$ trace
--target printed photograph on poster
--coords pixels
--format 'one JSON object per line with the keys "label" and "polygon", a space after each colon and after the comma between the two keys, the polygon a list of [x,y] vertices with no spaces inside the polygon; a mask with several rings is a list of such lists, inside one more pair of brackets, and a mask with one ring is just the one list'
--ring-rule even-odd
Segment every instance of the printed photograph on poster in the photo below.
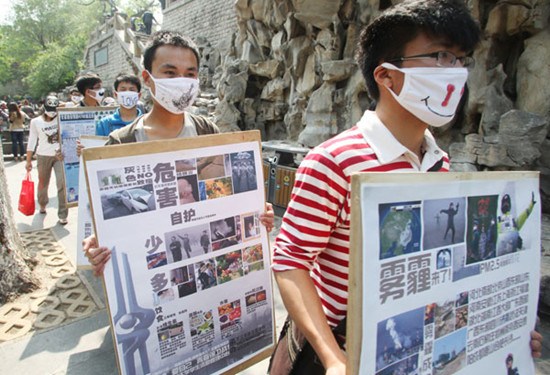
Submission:
{"label": "printed photograph on poster", "polygon": [[257,309],[261,308],[267,304],[267,296],[266,291],[262,288],[258,288],[250,292],[245,295],[246,306],[248,312],[253,312]]}
{"label": "printed photograph on poster", "polygon": [[466,221],[465,206],[465,198],[461,198],[430,200],[424,200],[423,205],[423,249],[426,250],[446,246],[450,246],[464,242]]}
{"label": "printed photograph on poster", "polygon": [[435,307],[434,317],[435,329],[435,339],[442,337],[455,330],[455,302],[454,298],[449,300],[442,301],[440,302],[436,302]]}
{"label": "printed photograph on poster", "polygon": [[196,272],[196,278],[198,281],[198,286],[197,290],[202,291],[213,287],[218,285],[216,264],[213,258],[193,264]]}
{"label": "printed photograph on poster", "polygon": [[163,252],[160,252],[149,255],[146,256],[147,263],[147,267],[148,269],[152,269],[164,266],[168,264],[166,252],[162,251]]}
{"label": "printed photograph on poster", "polygon": [[437,269],[442,269],[446,268],[451,267],[452,263],[452,256],[451,249],[442,249],[437,252],[436,261],[436,265]]}
{"label": "printed photograph on poster", "polygon": [[225,155],[216,155],[212,156],[197,158],[196,162],[199,180],[207,180],[214,179],[227,176],[226,169]]}
{"label": "printed photograph on poster", "polygon": [[182,205],[198,202],[199,200],[199,191],[197,177],[196,175],[184,175],[177,178],[178,184],[179,204]]}
{"label": "printed photograph on poster", "polygon": [[185,333],[183,323],[182,321],[178,321],[175,323],[162,328],[158,333],[159,342],[163,342],[177,337],[181,338],[185,338]]}
{"label": "printed photograph on poster", "polygon": [[201,255],[207,254],[210,250],[210,245],[209,228],[208,224],[203,224],[198,226],[188,227],[166,233],[164,242],[169,250],[168,255],[168,259],[169,263],[179,262],[183,259],[189,259]]}
{"label": "printed photograph on poster", "polygon": [[499,196],[493,195],[491,196],[477,196],[468,198],[468,219],[467,242],[467,257],[466,264],[470,264],[494,258],[496,255],[496,239],[497,235],[496,218],[497,200]]}
{"label": "printed photograph on poster", "polygon": [[218,278],[218,282],[221,284],[237,279],[243,276],[244,274],[242,258],[242,250],[232,251],[220,256],[216,257],[216,273]]}
{"label": "printed photograph on poster", "polygon": [[525,199],[520,204],[516,203],[517,197],[512,186],[508,186],[506,190],[510,190],[510,193],[505,193],[501,195],[499,205],[497,223],[497,256],[505,255],[519,251],[529,247],[530,243],[525,243],[521,234],[521,230],[528,221],[529,217],[535,206],[536,202],[534,198],[534,192],[531,191],[530,200]]}
{"label": "printed photograph on poster", "polygon": [[177,287],[178,295],[177,293],[178,298],[185,297],[197,292],[197,286],[195,277],[194,264],[189,265],[170,270],[170,278],[171,286]]}
{"label": "printed photograph on poster", "polygon": [[480,274],[481,270],[479,264],[467,264],[466,248],[464,245],[460,245],[453,248],[453,254],[452,258],[453,262],[453,281],[455,282],[465,278],[475,276]]}
{"label": "printed photograph on poster", "polygon": [[214,328],[215,328],[213,316],[213,311],[211,310],[205,311],[199,310],[193,312],[189,314],[190,330],[190,334],[192,338],[193,348],[196,349],[202,347],[211,343],[215,339],[214,332]]}
{"label": "printed photograph on poster", "polygon": [[389,375],[404,374],[411,375],[418,374],[419,369],[418,362],[419,357],[417,353],[409,357],[391,365],[376,373],[376,375]]}
{"label": "printed photograph on poster", "polygon": [[231,336],[241,328],[241,319],[242,313],[241,308],[241,304],[240,300],[236,300],[229,303],[225,303],[218,307],[219,324],[221,332],[222,338],[226,338]]}
{"label": "printed photograph on poster", "polygon": [[246,247],[243,251],[243,268],[245,275],[251,272],[263,270],[264,268],[263,250],[261,243],[250,247]]}
{"label": "printed photograph on poster", "polygon": [[176,293],[174,288],[170,287],[171,288],[164,289],[156,293],[155,305],[160,305],[174,300],[179,297],[177,297]]}
{"label": "printed photograph on poster", "polygon": [[155,200],[153,191],[153,187],[150,183],[146,185],[140,186],[128,189],[119,190],[114,192],[106,193],[102,194],[102,206],[103,218],[106,220],[155,210],[156,208]]}
{"label": "printed photograph on poster", "polygon": [[210,223],[210,231],[213,251],[224,249],[228,247],[236,245],[242,242],[240,218],[241,217],[237,216],[214,221]]}
{"label": "printed photograph on poster", "polygon": [[197,170],[196,159],[184,159],[182,160],[176,160],[175,164],[177,177],[179,177],[193,174],[197,175]]}
{"label": "printed photograph on poster", "polygon": [[407,202],[383,204],[379,205],[380,245],[380,259],[385,259],[392,258],[399,255],[408,254],[420,251],[420,240],[422,228],[420,210],[421,202],[417,201],[415,202]]}
{"label": "printed photograph on poster", "polygon": [[230,177],[223,177],[219,178],[201,181],[199,183],[200,199],[201,201],[215,199],[230,196],[233,194],[232,186]]}
{"label": "printed photograph on poster", "polygon": [[241,216],[242,220],[242,227],[244,227],[244,235],[243,240],[245,241],[250,240],[256,238],[260,235],[260,228],[259,213],[253,213],[251,214],[245,214]]}
{"label": "printed photograph on poster", "polygon": [[376,370],[378,371],[394,363],[417,353],[422,349],[423,343],[423,336],[424,318],[425,308],[419,308],[414,310],[392,317],[378,323],[376,346],[377,355]]}
{"label": "printed photograph on poster", "polygon": [[433,348],[433,360],[434,375],[449,375],[454,374],[461,370],[466,364],[466,353],[467,329],[464,328],[437,340],[435,340]]}
{"label": "printed photograph on poster", "polygon": [[253,152],[240,152],[230,154],[231,162],[231,172],[233,180],[234,191],[236,194],[257,189],[255,164]]}

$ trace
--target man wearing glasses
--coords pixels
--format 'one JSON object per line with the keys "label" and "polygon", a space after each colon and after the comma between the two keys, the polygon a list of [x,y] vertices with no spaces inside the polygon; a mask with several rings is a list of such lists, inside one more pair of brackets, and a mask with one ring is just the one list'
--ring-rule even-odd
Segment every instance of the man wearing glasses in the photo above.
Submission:
{"label": "man wearing glasses", "polygon": [[[404,172],[449,171],[449,157],[437,145],[427,127],[440,127],[453,120],[464,91],[469,69],[474,62],[470,55],[480,40],[480,29],[461,0],[407,0],[385,11],[362,31],[358,46],[357,61],[365,79],[369,95],[376,104],[375,110],[367,110],[355,126],[325,142],[310,152],[298,169],[292,196],[274,246],[273,269],[282,297],[291,319],[272,359],[271,374],[345,374],[346,355],[342,348],[345,342],[340,333],[345,332],[344,320],[347,312],[350,217],[350,182],[352,173],[368,171],[385,172]],[[533,332],[532,350],[535,357],[540,356],[541,336]],[[300,362],[300,356],[313,348],[313,358]],[[288,353],[301,354],[294,358]]]}

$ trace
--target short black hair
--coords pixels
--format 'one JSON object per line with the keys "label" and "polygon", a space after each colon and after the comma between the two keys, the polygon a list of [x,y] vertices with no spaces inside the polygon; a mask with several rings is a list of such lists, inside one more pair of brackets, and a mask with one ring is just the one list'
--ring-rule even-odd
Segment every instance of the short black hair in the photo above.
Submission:
{"label": "short black hair", "polygon": [[118,87],[120,83],[124,82],[132,84],[136,86],[139,93],[141,90],[141,82],[139,78],[135,75],[131,74],[119,74],[116,78],[114,83],[114,87],[115,91],[118,91]]}
{"label": "short black hair", "polygon": [[481,39],[481,32],[478,24],[472,17],[463,0],[406,0],[387,9],[362,30],[358,43],[356,58],[365,80],[370,97],[374,100],[379,100],[379,91],[373,75],[375,68],[383,62],[388,61],[401,57],[405,46],[422,32],[430,36],[438,37],[468,53],[472,52]]}
{"label": "short black hair", "polygon": [[161,46],[165,45],[186,48],[191,50],[194,54],[197,60],[197,64],[199,67],[200,58],[198,48],[194,42],[188,37],[175,31],[163,30],[153,34],[149,43],[146,47],[143,54],[143,65],[145,69],[150,72],[152,68],[152,63],[157,49]]}
{"label": "short black hair", "polygon": [[98,83],[102,83],[102,81],[99,77],[99,76],[93,73],[86,73],[76,79],[75,85],[80,93],[85,96],[86,90],[91,89]]}

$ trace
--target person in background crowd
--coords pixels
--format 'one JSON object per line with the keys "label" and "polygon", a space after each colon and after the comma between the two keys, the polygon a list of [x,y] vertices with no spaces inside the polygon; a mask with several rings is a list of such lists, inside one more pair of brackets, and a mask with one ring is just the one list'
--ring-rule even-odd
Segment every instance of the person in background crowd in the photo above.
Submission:
{"label": "person in background crowd", "polygon": [[75,86],[74,86],[70,88],[69,93],[69,97],[70,101],[66,102],[65,105],[66,108],[72,107],[79,106],[84,97],[81,95],[77,87]]}
{"label": "person in background crowd", "polygon": [[[440,127],[450,122],[456,113],[473,59],[470,55],[480,40],[481,34],[479,27],[462,0],[405,0],[384,11],[362,31],[359,38],[357,59],[371,99],[376,101],[375,110],[367,110],[356,125],[318,146],[308,154],[297,170],[295,186],[274,245],[272,268],[289,317],[271,361],[270,374],[317,374],[338,375],[346,373],[345,333],[348,298],[351,175],[356,172],[406,172],[449,171],[449,158],[437,145],[428,127]],[[542,336],[534,331],[531,336],[532,357],[540,357]],[[293,354],[311,353],[308,357]]]}
{"label": "person in background crowd", "polygon": [[88,73],[76,79],[75,84],[79,92],[83,97],[83,98],[77,106],[91,106],[89,107],[99,106],[103,99],[105,94],[105,90],[102,86],[102,80],[96,74]]}
{"label": "person in background crowd", "polygon": [[0,125],[3,125],[8,123],[9,121],[9,114],[7,108],[7,103],[4,101],[0,101]]}
{"label": "person in background crowd", "polygon": [[28,119],[29,121],[36,116],[33,108],[30,104],[28,99],[24,99],[21,104],[21,108],[20,106],[21,111],[25,113],[28,117]]}
{"label": "person in background crowd", "polygon": [[[137,76],[129,74],[120,74],[115,80],[114,87],[116,100],[120,106],[113,114],[102,119],[96,124],[96,136],[107,136],[113,131],[132,123],[138,117],[144,113],[138,107],[138,103],[141,93],[141,82]],[[78,142],[77,153],[80,157],[81,152],[84,147]]]}
{"label": "person in background crowd", "polygon": [[25,121],[29,119],[25,113],[21,111],[16,103],[13,102],[8,105],[9,119],[9,129],[11,137],[12,145],[12,152],[14,156],[14,161],[23,161],[25,153],[24,144],[24,125]]}
{"label": "person in background crowd", "polygon": [[31,120],[30,127],[29,139],[26,158],[26,169],[29,173],[32,169],[32,156],[36,147],[36,152],[38,176],[38,187],[37,191],[40,214],[46,214],[46,207],[49,201],[48,194],[48,190],[52,169],[54,170],[56,180],[58,204],[58,213],[59,222],[62,226],[67,224],[68,208],[66,204],[66,193],[64,185],[63,164],[57,155],[59,147],[59,142],[58,125],[55,120],[59,103],[58,97],[53,96],[48,96],[45,101],[43,114]]}
{"label": "person in background crowd", "polygon": [[143,13],[142,18],[142,20],[145,27],[145,32],[147,35],[151,35],[152,31],[152,27],[153,21],[157,22],[156,21],[152,12],[148,10],[147,10]]}

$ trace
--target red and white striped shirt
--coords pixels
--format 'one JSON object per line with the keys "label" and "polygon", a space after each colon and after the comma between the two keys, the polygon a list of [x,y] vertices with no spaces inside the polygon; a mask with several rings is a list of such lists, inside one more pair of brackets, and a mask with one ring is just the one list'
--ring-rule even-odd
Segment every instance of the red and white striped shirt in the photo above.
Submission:
{"label": "red and white striped shirt", "polygon": [[449,171],[449,161],[447,155],[439,148],[430,132],[426,130],[423,148],[425,152],[421,163],[416,155],[398,142],[373,111],[366,111],[357,125],[325,142],[314,149],[305,157],[297,171],[295,183],[290,201],[283,219],[281,228],[274,245],[273,270],[277,272],[295,269],[303,269],[309,271],[321,300],[329,325],[334,326],[345,317],[347,310],[350,219],[350,203],[351,175],[355,172],[399,172],[426,171],[442,160],[443,164],[438,169],[442,171]]}

